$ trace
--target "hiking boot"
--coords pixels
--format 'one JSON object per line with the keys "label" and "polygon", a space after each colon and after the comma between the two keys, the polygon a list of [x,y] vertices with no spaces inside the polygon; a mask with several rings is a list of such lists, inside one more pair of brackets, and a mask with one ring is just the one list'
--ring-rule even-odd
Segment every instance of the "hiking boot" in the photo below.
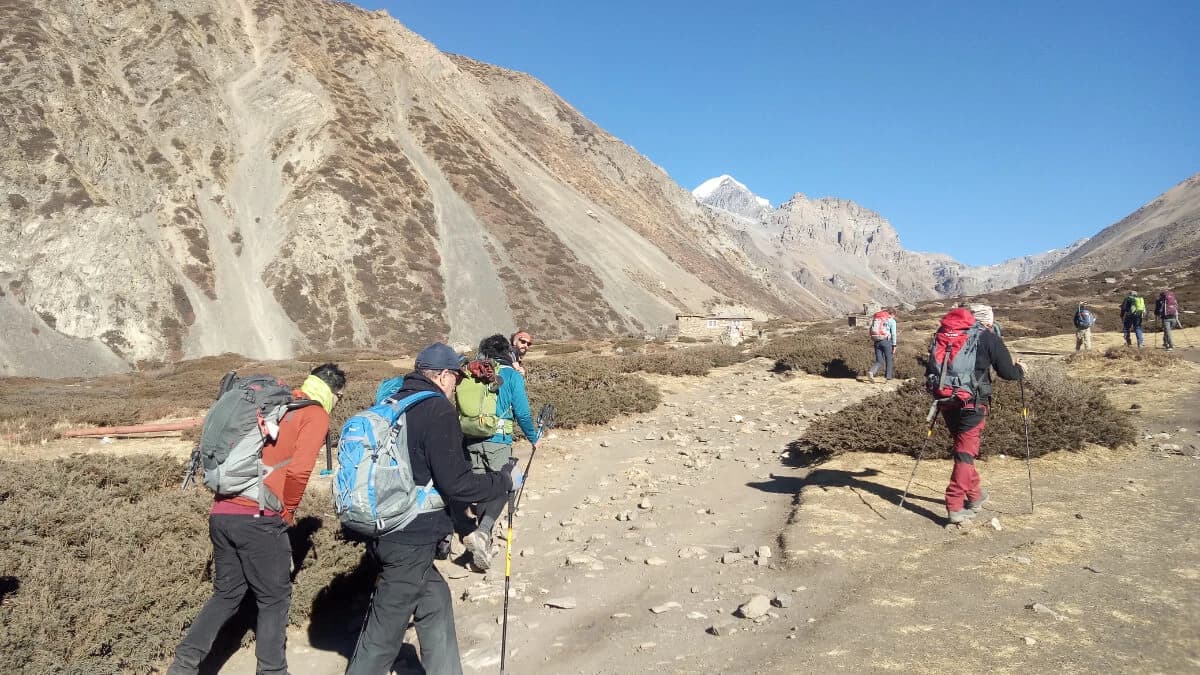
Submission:
{"label": "hiking boot", "polygon": [[438,542],[435,553],[435,558],[438,560],[446,560],[450,557],[452,546],[452,535],[448,535],[447,537]]}
{"label": "hiking boot", "polygon": [[873,383],[875,381],[875,377],[873,373],[869,372],[866,375],[866,381]]}
{"label": "hiking boot", "polygon": [[960,511],[948,512],[948,519],[951,524],[959,524],[976,517],[977,513],[978,512],[970,510],[964,509]]}
{"label": "hiking boot", "polygon": [[490,568],[491,558],[491,543],[489,538],[486,533],[480,530],[476,530],[464,538],[464,543],[472,558],[472,564],[479,572],[485,572]]}
{"label": "hiking boot", "polygon": [[972,500],[968,499],[965,504],[965,510],[977,512],[990,500],[990,495],[988,489],[981,489],[981,496],[976,500]]}

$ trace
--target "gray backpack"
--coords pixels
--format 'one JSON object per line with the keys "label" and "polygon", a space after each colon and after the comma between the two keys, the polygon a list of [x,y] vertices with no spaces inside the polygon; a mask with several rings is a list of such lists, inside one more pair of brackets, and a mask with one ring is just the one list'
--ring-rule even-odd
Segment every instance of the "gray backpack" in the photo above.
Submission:
{"label": "gray backpack", "polygon": [[280,422],[287,413],[319,402],[307,399],[296,399],[289,388],[274,376],[260,375],[239,378],[228,376],[222,383],[222,393],[206,416],[202,429],[199,447],[205,485],[219,495],[248,497],[258,502],[260,512],[266,509],[280,512],[284,509],[279,497],[262,487],[262,481],[269,472],[290,464],[290,458],[270,467],[263,465],[262,452],[265,444],[277,437]]}

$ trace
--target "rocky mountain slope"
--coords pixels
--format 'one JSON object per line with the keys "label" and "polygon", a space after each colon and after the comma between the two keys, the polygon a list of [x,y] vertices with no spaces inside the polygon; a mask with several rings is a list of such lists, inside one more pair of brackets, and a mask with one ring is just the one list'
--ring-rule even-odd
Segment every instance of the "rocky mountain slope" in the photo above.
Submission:
{"label": "rocky mountain slope", "polygon": [[790,270],[794,278],[809,290],[823,296],[830,286],[844,294],[835,304],[844,309],[854,307],[856,302],[894,303],[939,297],[977,294],[1025,283],[1083,243],[988,266],[969,267],[943,254],[914,252],[903,248],[895,228],[879,214],[848,200],[831,198],[811,199],[799,193],[777,208],[728,175],[706,181],[692,192],[696,198],[726,222],[727,227],[741,233],[744,241],[765,260],[775,261],[775,267]]}
{"label": "rocky mountain slope", "polygon": [[[3,372],[94,372],[125,363],[232,351],[277,358],[305,349],[410,346],[441,337],[470,343],[487,332],[525,326],[544,338],[651,331],[677,313],[737,304],[768,313],[803,314],[827,309],[753,265],[727,231],[659,168],[587,120],[532,77],[443,53],[386,15],[331,1],[283,0],[35,0],[0,4],[0,97],[7,109],[0,127],[0,289],[0,319],[12,329],[0,347]],[[41,362],[49,334],[61,339],[54,364]]]}
{"label": "rocky mountain slope", "polygon": [[1070,254],[1045,271],[1045,276],[1053,278],[1079,277],[1102,271],[1122,270],[1132,267],[1153,267],[1200,258],[1200,173],[1185,180],[1120,221],[1106,228]]}

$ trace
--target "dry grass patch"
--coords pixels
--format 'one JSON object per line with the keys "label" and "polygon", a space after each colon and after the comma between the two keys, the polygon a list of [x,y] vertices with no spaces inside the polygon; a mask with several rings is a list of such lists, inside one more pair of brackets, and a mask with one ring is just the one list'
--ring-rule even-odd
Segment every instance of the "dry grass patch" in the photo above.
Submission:
{"label": "dry grass patch", "polygon": [[617,365],[624,372],[642,372],[675,376],[702,376],[708,374],[711,369],[732,365],[752,358],[752,354],[744,352],[740,348],[724,345],[709,345],[699,347],[658,352],[624,357],[617,359]]}
{"label": "dry grass patch", "polygon": [[[1135,441],[1136,433],[1129,415],[1115,409],[1103,392],[1092,384],[1073,379],[1063,369],[1048,365],[1030,374],[1025,386],[1030,412],[1030,455],[1039,456],[1058,450],[1078,451],[1089,443],[1113,448]],[[801,454],[832,455],[847,452],[891,452],[916,453],[924,440],[926,426],[925,417],[931,400],[919,381],[906,384],[894,392],[879,394],[815,422],[793,446]],[[1001,453],[1019,455],[1025,453],[1025,437],[1018,383],[1002,381],[996,384],[980,454],[985,457]],[[950,437],[939,420],[926,457],[949,458]]]}
{"label": "dry grass patch", "polygon": [[570,428],[583,424],[602,424],[620,415],[651,411],[662,401],[658,389],[640,377],[618,371],[613,359],[600,358],[572,359],[547,358],[528,362],[526,376],[530,401],[535,414],[545,402],[553,404],[556,410],[556,425],[562,428]]}
{"label": "dry grass patch", "polygon": [[[844,378],[860,377],[866,374],[874,360],[873,346],[866,335],[852,334],[843,336],[804,334],[797,334],[771,339],[755,351],[754,355],[775,360],[775,371],[796,370],[825,377]],[[906,379],[923,376],[927,350],[913,341],[901,341],[894,358],[894,372],[897,379]]]}
{"label": "dry grass patch", "polygon": [[[0,535],[6,543],[0,550],[0,626],[0,672],[31,672],[70,672],[93,673],[150,672],[162,666],[211,592],[207,514],[212,495],[203,489],[179,490],[180,461],[165,457],[78,456],[67,459],[0,463]],[[332,609],[327,597],[336,590],[341,608],[363,607],[371,585],[360,564],[363,546],[342,538],[335,518],[318,512],[325,505],[311,493],[302,505],[298,526],[292,529],[293,552],[298,561],[290,619],[293,624],[328,622]]]}

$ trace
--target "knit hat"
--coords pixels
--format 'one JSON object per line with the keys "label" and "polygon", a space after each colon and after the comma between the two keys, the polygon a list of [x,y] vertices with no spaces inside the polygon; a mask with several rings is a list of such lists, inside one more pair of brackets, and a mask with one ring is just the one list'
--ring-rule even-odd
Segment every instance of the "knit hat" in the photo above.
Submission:
{"label": "knit hat", "polygon": [[994,316],[992,308],[988,305],[984,304],[973,304],[968,307],[974,315],[977,321],[989,325],[993,324],[994,320]]}
{"label": "knit hat", "polygon": [[433,343],[422,350],[416,357],[415,366],[416,370],[429,370],[433,371],[448,370],[456,370],[463,365],[464,359],[455,352],[453,348],[444,343]]}

